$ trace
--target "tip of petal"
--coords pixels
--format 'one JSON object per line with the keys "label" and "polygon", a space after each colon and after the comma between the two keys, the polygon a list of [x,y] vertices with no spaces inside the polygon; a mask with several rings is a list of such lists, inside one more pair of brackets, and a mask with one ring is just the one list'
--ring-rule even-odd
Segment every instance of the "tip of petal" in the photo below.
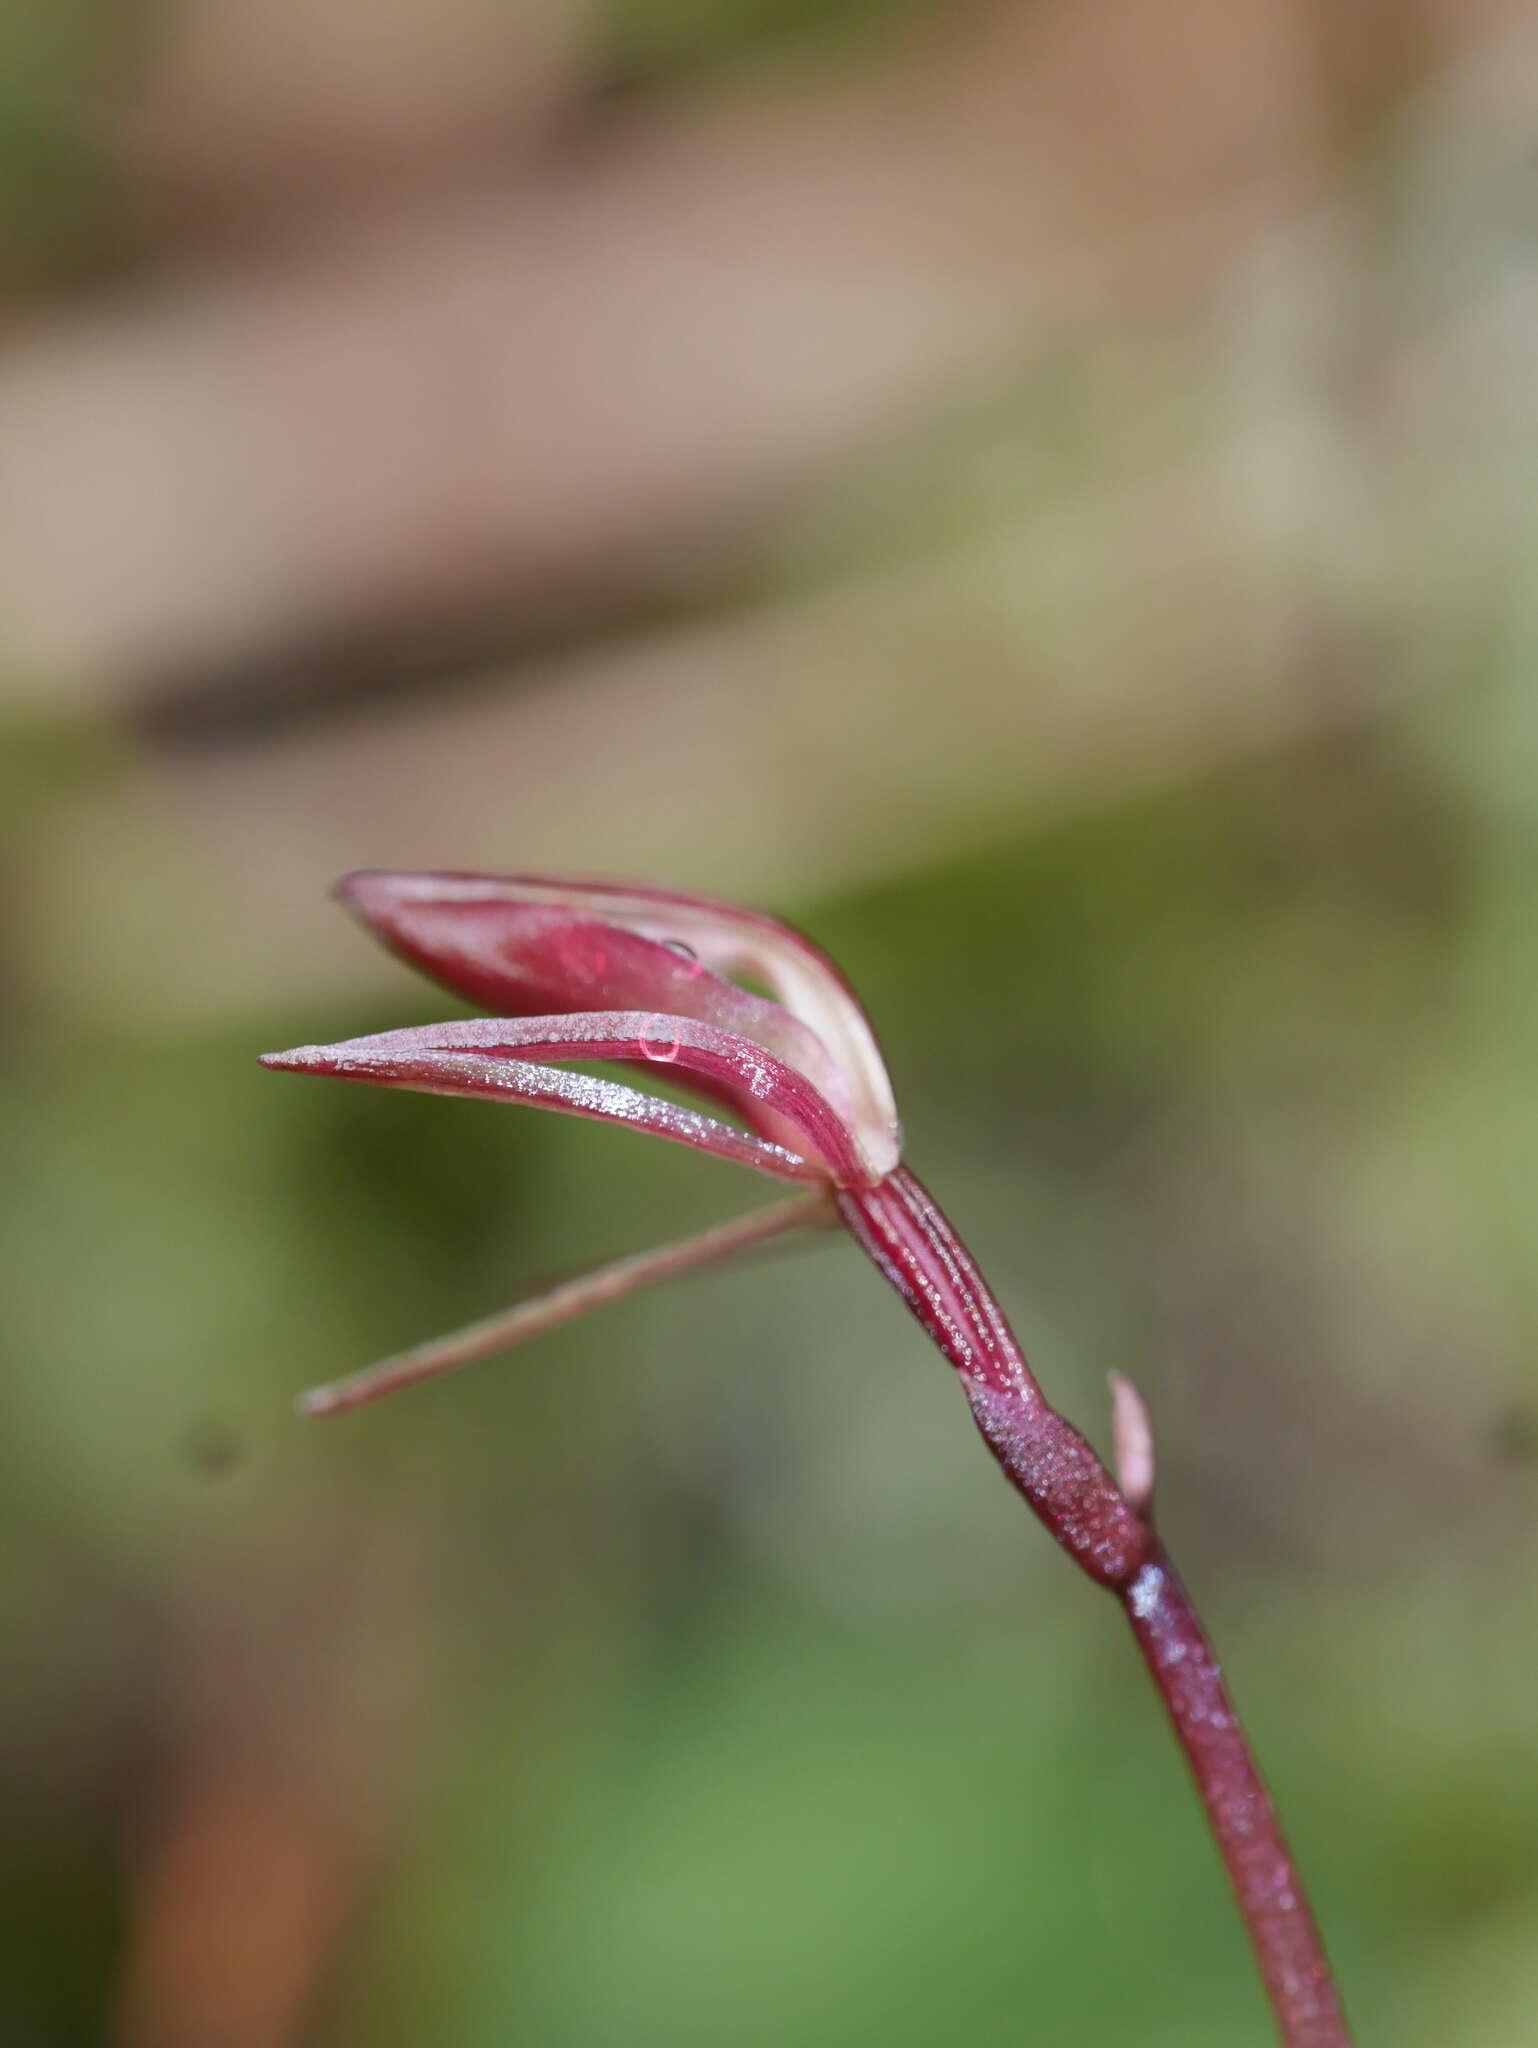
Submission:
{"label": "tip of petal", "polygon": [[279,1071],[307,1071],[319,1064],[325,1048],[308,1046],[259,1055],[259,1063],[266,1069]]}
{"label": "tip of petal", "polygon": [[499,878],[452,870],[361,869],[349,872],[333,884],[333,896],[350,910],[371,922],[388,920],[389,916],[411,906],[439,907],[445,904],[502,900],[508,889]]}
{"label": "tip of petal", "polygon": [[349,872],[333,885],[333,895],[348,906],[361,906],[397,892],[391,885],[394,879],[391,871],[366,869]]}

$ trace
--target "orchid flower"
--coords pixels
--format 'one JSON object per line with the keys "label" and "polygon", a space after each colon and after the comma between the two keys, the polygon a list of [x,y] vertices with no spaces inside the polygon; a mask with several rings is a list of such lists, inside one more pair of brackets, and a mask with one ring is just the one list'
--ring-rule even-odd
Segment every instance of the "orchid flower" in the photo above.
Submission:
{"label": "orchid flower", "polygon": [[[1153,1521],[1154,1445],[1147,1410],[1131,1382],[1112,1374],[1117,1483],[1085,1438],[1046,1402],[1002,1311],[955,1231],[905,1164],[893,1092],[873,1030],[850,986],[820,948],[782,921],[708,897],[621,884],[436,872],[363,871],[340,884],[341,900],[402,958],[495,1016],[387,1032],[265,1056],[266,1066],[383,1086],[531,1105],[632,1127],[798,1185],[800,1194],[686,1240],[618,1261],[302,1397],[306,1413],[332,1414],[494,1353],[647,1285],[736,1256],[792,1230],[842,1224],[883,1273],[958,1373],[981,1432],[1006,1475],[1074,1561],[1120,1599],[1183,1745],[1249,1931],[1287,2048],[1343,2048],[1349,2037],[1301,1885],[1201,1625],[1158,1537]],[[582,1063],[616,1064],[636,1076],[658,1069],[731,1119],[582,1071]]]}

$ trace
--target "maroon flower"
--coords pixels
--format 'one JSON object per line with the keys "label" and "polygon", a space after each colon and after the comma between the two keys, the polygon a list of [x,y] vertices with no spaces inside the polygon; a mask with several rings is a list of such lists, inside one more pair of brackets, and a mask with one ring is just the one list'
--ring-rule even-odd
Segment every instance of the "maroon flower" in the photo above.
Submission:
{"label": "maroon flower", "polygon": [[[342,882],[340,897],[396,951],[456,992],[501,1013],[497,1017],[395,1031],[266,1056],[268,1066],[394,1087],[526,1103],[646,1131],[816,1191],[693,1239],[605,1268],[509,1311],[305,1397],[308,1412],[331,1413],[498,1350],[648,1282],[730,1256],[792,1227],[834,1222],[841,1190],[877,1190],[898,1165],[900,1137],[887,1073],[863,1010],[832,963],[804,937],[775,920],[704,898],[616,885],[455,874],[364,872]],[[735,1122],[571,1067],[572,1062],[616,1064],[641,1073],[664,1068]],[[780,1000],[751,993],[731,976],[752,976]]]}
{"label": "maroon flower", "polygon": [[[373,871],[343,881],[341,898],[403,958],[497,1016],[383,1033],[266,1056],[267,1066],[387,1086],[535,1105],[637,1128],[804,1186],[801,1195],[681,1242],[617,1262],[303,1397],[308,1413],[333,1413],[495,1352],[650,1283],[727,1258],[791,1229],[843,1222],[958,1370],[980,1429],[1006,1474],[1066,1551],[1121,1601],[1185,1747],[1290,2048],[1341,2048],[1348,2038],[1302,1891],[1209,1647],[1152,1524],[1153,1442],[1146,1410],[1131,1383],[1112,1376],[1119,1487],[1085,1438],[1047,1404],[1001,1310],[955,1232],[901,1160],[901,1135],[886,1069],[868,1020],[848,984],[818,947],[782,922],[708,898],[618,884],[462,874]],[[579,1070],[596,1061],[644,1073],[662,1066],[733,1121]]]}

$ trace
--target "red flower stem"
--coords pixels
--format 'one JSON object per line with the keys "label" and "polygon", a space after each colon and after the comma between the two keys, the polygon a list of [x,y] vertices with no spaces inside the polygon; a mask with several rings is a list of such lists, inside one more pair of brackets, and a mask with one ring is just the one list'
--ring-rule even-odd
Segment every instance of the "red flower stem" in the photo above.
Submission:
{"label": "red flower stem", "polygon": [[1211,1830],[1224,1861],[1286,2048],[1350,2048],[1350,2037],[1319,1936],[1272,1803],[1264,1787],[1202,1625],[1155,1532],[1145,1501],[1131,1505],[1085,1438],[1047,1403],[997,1303],[953,1229],[916,1179],[901,1166],[878,1185],[840,1190],[839,1205],[848,1226],[959,1372],[981,1432],[1010,1481],[1069,1555],[1120,1600],[1189,1762]]}
{"label": "red flower stem", "polygon": [[1157,1544],[1134,1581],[1119,1594],[1129,1621],[1188,1760],[1235,1895],[1287,2048],[1349,2048],[1349,2031],[1323,1946],[1273,1803],[1260,1776],[1208,1638],[1186,1590],[1162,1549]]}

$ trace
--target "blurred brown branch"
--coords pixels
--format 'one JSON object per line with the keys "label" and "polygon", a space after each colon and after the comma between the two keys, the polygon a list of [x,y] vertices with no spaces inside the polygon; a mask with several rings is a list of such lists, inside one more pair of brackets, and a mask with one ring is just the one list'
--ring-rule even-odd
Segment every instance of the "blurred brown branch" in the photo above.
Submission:
{"label": "blurred brown branch", "polygon": [[984,9],[857,76],[718,88],[640,111],[524,173],[424,195],[406,218],[334,226],[284,253],[159,284],[128,305],[102,306],[14,342],[0,367],[0,541],[18,642],[40,676],[119,696],[363,627],[379,642],[422,613],[538,600],[571,579],[604,581],[748,521],[872,432],[1135,289],[1170,282],[1241,246],[1312,174],[1321,130],[1308,39],[1281,0],[1185,0],[1155,9],[1101,0],[1092,5]]}
{"label": "blurred brown branch", "polygon": [[[1415,568],[1392,562],[1392,518],[1499,500],[1477,467],[1507,434],[1477,412],[1500,388],[1480,371],[1479,305],[1459,301],[1449,331],[1395,321],[1336,152],[1368,108],[1419,106],[1421,127],[1506,149],[1528,132],[1531,24],[1501,3],[1372,10],[1372,28],[1290,0],[1084,0],[975,9],[834,71],[789,64],[636,100],[598,120],[579,92],[581,22],[569,22],[516,131],[515,164],[490,167],[478,118],[418,165],[410,206],[363,142],[344,165],[299,147],[313,209],[303,231],[280,180],[266,245],[166,266],[136,291],[33,322],[0,357],[0,557],[11,660],[0,686],[48,719],[67,701],[269,734],[259,748],[137,749],[119,761],[117,793],[54,806],[31,917],[81,939],[40,971],[89,961],[126,1006],[241,1002],[302,972],[347,982],[372,970],[336,948],[315,894],[325,876],[368,860],[644,870],[779,899],[902,866],[913,841],[970,843],[1032,815],[1167,779],[1361,712],[1425,677],[1400,651],[1415,634]],[[697,617],[775,513],[1063,345],[1123,328],[1138,368],[1172,346],[1160,323],[1228,290],[1236,310],[1209,319],[1194,362],[1267,384],[1175,463],[1088,476],[963,554],[860,573],[740,617]],[[161,893],[211,936],[181,973],[119,908]],[[293,729],[280,713],[389,682],[428,689],[366,723]],[[273,132],[282,80],[253,64],[229,162]],[[194,145],[169,118],[163,164],[217,165],[218,123]],[[168,106],[211,58],[181,56],[140,107]],[[1287,300],[1286,318],[1245,344],[1267,289]],[[498,687],[451,697],[436,686],[476,668]],[[94,879],[110,867],[125,883],[108,921]],[[954,746],[930,745],[938,689]],[[261,195],[232,168],[236,212]]]}

